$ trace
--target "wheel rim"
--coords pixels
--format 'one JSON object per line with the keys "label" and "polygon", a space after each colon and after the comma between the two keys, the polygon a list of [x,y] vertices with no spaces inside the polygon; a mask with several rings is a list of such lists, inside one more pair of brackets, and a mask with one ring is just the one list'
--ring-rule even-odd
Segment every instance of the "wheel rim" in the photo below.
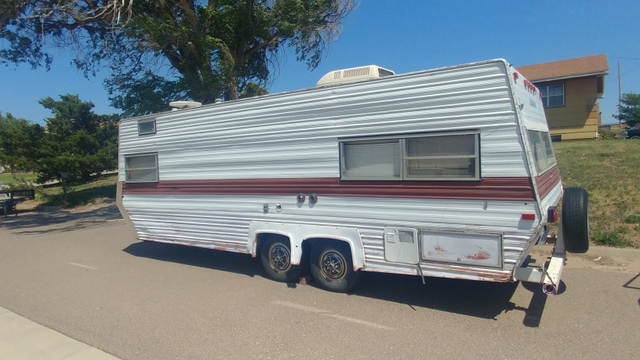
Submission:
{"label": "wheel rim", "polygon": [[291,261],[290,252],[287,246],[281,243],[276,243],[271,245],[268,258],[270,267],[278,273],[283,274],[287,272],[291,267]]}
{"label": "wheel rim", "polygon": [[346,277],[347,271],[347,264],[346,260],[342,254],[334,250],[325,250],[320,257],[320,269],[323,277],[330,281],[334,282],[338,282],[342,280]]}

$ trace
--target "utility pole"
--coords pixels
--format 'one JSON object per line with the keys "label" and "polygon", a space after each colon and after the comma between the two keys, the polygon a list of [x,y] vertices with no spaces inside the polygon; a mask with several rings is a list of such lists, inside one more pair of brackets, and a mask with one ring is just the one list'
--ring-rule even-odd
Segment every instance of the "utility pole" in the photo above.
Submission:
{"label": "utility pole", "polygon": [[621,84],[621,70],[620,61],[618,61],[618,79],[619,97],[618,114],[619,124],[620,128],[621,126],[621,121],[622,123],[621,114],[621,99],[622,95]]}

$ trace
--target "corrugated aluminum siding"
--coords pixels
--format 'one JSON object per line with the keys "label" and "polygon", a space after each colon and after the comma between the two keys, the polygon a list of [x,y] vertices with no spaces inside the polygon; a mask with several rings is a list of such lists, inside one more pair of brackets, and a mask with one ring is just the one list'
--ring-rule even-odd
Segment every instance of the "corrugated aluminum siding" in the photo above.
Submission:
{"label": "corrugated aluminum siding", "polygon": [[[476,65],[395,76],[355,84],[299,91],[213,105],[191,110],[157,114],[157,134],[137,136],[137,119],[124,119],[120,125],[120,181],[124,181],[124,155],[158,152],[160,180],[176,180],[339,177],[339,138],[479,129],[481,139],[481,177],[524,177],[528,175],[516,122],[505,65],[501,60]],[[382,237],[384,226],[400,226],[420,228],[495,231],[504,233],[504,270],[486,270],[502,280],[516,263],[534,230],[518,221],[522,212],[534,212],[532,203],[365,198],[323,197],[314,208],[296,208],[295,197],[253,196],[124,195],[123,202],[141,238],[159,240],[245,252],[249,222],[253,220],[349,227],[358,228],[364,242],[367,270],[416,274],[415,266],[385,263]],[[432,264],[425,267],[425,275],[456,277],[481,278],[461,267]],[[263,203],[283,205],[282,213],[262,214]]]}
{"label": "corrugated aluminum siding", "polygon": [[[142,240],[156,240],[180,243],[190,245],[225,249],[231,251],[246,252],[249,222],[258,221],[337,227],[357,228],[363,241],[367,270],[416,274],[415,266],[387,263],[384,259],[383,231],[385,226],[408,227],[428,230],[504,233],[503,242],[503,255],[504,271],[509,272],[517,262],[522,250],[528,246],[531,230],[530,225],[519,221],[521,213],[535,213],[534,203],[498,201],[489,202],[436,199],[418,200],[414,199],[386,198],[322,197],[312,209],[306,205],[298,207],[294,196],[176,195],[125,195],[123,202]],[[266,214],[262,212],[264,203],[271,204],[271,211]],[[282,213],[273,211],[274,204],[282,204]]]}
{"label": "corrugated aluminum siding", "polygon": [[272,95],[258,98],[211,105],[196,109],[159,114],[156,118],[157,134],[137,136],[137,119],[124,119],[120,125],[120,180],[124,181],[124,154],[158,152],[160,167],[160,180],[257,178],[339,177],[338,138],[477,129],[481,131],[482,177],[517,177],[528,176],[524,165],[504,62],[490,62],[485,64],[431,72],[423,72],[377,79],[361,83]]}

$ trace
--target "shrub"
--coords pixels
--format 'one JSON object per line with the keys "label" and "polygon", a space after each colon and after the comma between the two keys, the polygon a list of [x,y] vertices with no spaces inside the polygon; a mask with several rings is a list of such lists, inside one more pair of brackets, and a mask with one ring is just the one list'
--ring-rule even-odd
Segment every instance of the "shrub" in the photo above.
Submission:
{"label": "shrub", "polygon": [[598,139],[603,140],[611,140],[615,138],[616,137],[616,133],[610,130],[602,129],[600,130],[598,130]]}

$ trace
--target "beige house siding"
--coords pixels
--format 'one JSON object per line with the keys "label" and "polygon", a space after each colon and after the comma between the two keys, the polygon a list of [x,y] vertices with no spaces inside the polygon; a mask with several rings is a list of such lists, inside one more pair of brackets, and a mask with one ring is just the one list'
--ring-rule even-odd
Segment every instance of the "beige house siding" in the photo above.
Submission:
{"label": "beige house siding", "polygon": [[545,85],[564,84],[565,88],[565,105],[558,107],[551,107],[545,108],[545,112],[550,130],[552,136],[561,136],[562,140],[583,139],[596,139],[598,127],[600,126],[600,114],[599,105],[597,101],[597,76],[569,79],[559,81],[539,82],[533,83],[538,86]]}

